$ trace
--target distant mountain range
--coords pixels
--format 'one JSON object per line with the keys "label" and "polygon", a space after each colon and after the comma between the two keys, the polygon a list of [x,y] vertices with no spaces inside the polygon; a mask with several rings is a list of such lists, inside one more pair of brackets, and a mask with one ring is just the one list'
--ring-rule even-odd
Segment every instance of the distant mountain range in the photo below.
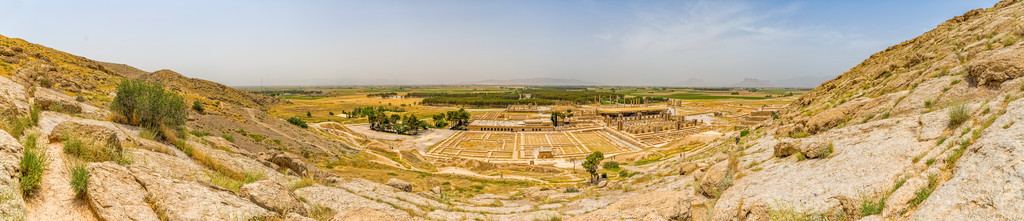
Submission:
{"label": "distant mountain range", "polygon": [[738,82],[730,84],[724,83],[709,83],[703,79],[699,78],[691,78],[684,81],[671,84],[671,86],[694,87],[739,87],[770,88],[774,87],[783,88],[813,88],[835,77],[820,76],[816,77],[812,76],[803,76],[801,77],[767,80],[755,78],[745,78]]}
{"label": "distant mountain range", "polygon": [[533,86],[573,86],[596,85],[604,85],[597,83],[591,82],[575,79],[567,79],[545,78],[529,78],[525,79],[519,79],[497,80],[494,79],[463,83],[460,84],[473,85],[510,85]]}

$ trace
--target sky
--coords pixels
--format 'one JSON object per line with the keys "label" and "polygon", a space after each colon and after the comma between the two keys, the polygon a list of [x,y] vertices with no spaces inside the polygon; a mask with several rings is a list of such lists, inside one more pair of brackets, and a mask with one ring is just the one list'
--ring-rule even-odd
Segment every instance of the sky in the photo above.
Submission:
{"label": "sky", "polygon": [[235,86],[258,85],[333,85],[379,83],[425,84],[461,83],[492,79],[556,78],[581,80],[600,84],[670,86],[695,78],[712,85],[730,85],[749,77],[781,84],[793,79],[830,79],[851,68],[874,53],[933,29],[940,23],[972,9],[993,7],[997,0],[878,0],[844,1],[703,0],[689,1],[502,0],[415,0],[315,1],[293,0],[207,1],[101,1],[0,0],[0,35],[22,39],[95,60],[127,64],[149,72],[168,68],[189,77],[201,78]]}

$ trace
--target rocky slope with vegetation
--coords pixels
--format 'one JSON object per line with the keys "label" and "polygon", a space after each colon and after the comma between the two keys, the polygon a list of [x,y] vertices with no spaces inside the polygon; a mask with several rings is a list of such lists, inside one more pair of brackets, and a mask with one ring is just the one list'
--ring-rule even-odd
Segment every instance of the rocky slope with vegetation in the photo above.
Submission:
{"label": "rocky slope with vegetation", "polygon": [[[593,184],[565,187],[540,181],[489,181],[487,175],[469,176],[437,175],[443,163],[429,161],[414,152],[384,152],[388,144],[356,134],[341,124],[323,123],[304,128],[266,114],[265,107],[282,101],[239,91],[208,81],[187,78],[170,71],[145,72],[126,65],[98,62],[0,35],[0,149],[0,220],[323,220],[561,220],[819,220],[1021,220],[1024,213],[1024,172],[1020,165],[1024,160],[1024,104],[1024,46],[1017,42],[1024,37],[1024,2],[1005,0],[991,8],[974,10],[939,25],[936,29],[871,56],[862,63],[813,90],[783,110],[780,117],[741,133],[735,131],[724,136],[742,136],[739,141],[719,139],[658,162],[622,167],[618,176]],[[394,172],[390,176],[409,174],[417,179],[471,180],[482,185],[416,184],[393,178],[385,182],[378,177],[336,175],[368,168]],[[452,159],[469,170],[498,167],[485,162]],[[493,194],[480,192],[489,185],[514,186],[508,194]],[[153,90],[154,100],[126,99],[137,90]],[[151,113],[178,113],[156,116]]]}

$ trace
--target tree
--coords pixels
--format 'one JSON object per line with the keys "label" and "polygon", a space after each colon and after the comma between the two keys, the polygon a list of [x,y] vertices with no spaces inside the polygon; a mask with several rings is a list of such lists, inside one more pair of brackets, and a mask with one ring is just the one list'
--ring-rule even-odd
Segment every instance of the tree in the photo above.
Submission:
{"label": "tree", "polygon": [[582,163],[582,167],[589,173],[591,174],[591,181],[592,183],[596,182],[596,178],[598,177],[597,171],[599,163],[604,159],[603,152],[597,151],[587,156],[585,162]]}
{"label": "tree", "polygon": [[140,80],[124,80],[117,86],[117,95],[111,103],[110,108],[113,114],[113,120],[119,123],[142,127],[156,133],[156,137],[168,141],[175,142],[180,135],[184,135],[184,126],[187,114],[186,105],[181,96],[172,92],[165,90],[161,84],[151,83]]}
{"label": "tree", "polygon": [[306,115],[307,117],[311,117],[311,112],[307,111]]}
{"label": "tree", "polygon": [[460,108],[459,110],[455,111],[449,111],[445,114],[446,120],[452,123],[452,129],[465,130],[467,125],[470,118],[470,114],[464,109]]}
{"label": "tree", "polygon": [[334,116],[335,115],[333,111],[330,111],[329,114],[330,116]]}

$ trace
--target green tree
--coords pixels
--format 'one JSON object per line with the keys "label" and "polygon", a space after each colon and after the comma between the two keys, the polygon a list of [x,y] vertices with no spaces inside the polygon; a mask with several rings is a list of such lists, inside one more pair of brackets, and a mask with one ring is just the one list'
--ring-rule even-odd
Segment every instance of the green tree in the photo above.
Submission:
{"label": "green tree", "polygon": [[604,158],[603,153],[599,151],[596,151],[586,157],[586,160],[582,163],[582,167],[591,175],[591,182],[594,183],[597,181],[598,174],[597,173],[598,166]]}
{"label": "green tree", "polygon": [[307,111],[306,115],[307,117],[311,117],[311,112]]}
{"label": "green tree", "polygon": [[461,108],[456,111],[449,111],[445,114],[446,120],[452,123],[452,129],[465,130],[467,126],[470,116],[469,112],[465,111],[466,110]]}
{"label": "green tree", "polygon": [[186,106],[181,96],[169,91],[164,90],[163,86],[155,83],[150,83],[140,80],[124,80],[117,86],[117,95],[111,103],[110,109],[114,113],[113,120],[119,123],[142,127],[156,132],[158,138],[173,142],[175,138],[183,134],[186,117]]}

